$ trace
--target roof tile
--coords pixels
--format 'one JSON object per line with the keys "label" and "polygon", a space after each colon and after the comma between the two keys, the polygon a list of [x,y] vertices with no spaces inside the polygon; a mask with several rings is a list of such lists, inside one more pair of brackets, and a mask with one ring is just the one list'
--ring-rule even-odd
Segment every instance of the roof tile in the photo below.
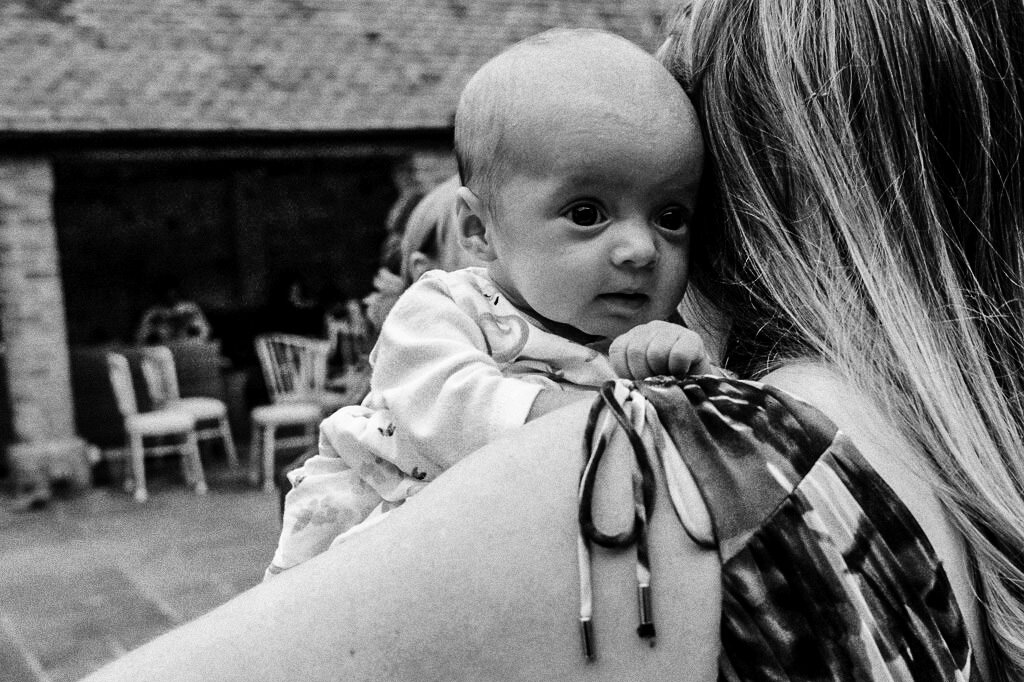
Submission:
{"label": "roof tile", "polygon": [[0,123],[0,131],[24,132],[162,130],[166,131],[267,130],[336,131],[449,127],[459,92],[474,70],[503,48],[524,37],[555,26],[585,26],[609,29],[653,50],[660,38],[660,22],[675,0],[530,0],[513,3],[497,0],[66,0],[57,4],[14,0],[0,3]]}

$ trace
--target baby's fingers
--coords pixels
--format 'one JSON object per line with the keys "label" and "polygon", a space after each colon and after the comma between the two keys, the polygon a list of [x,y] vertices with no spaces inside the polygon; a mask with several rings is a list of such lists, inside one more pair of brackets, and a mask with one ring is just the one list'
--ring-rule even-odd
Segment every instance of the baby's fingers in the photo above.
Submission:
{"label": "baby's fingers", "polygon": [[619,376],[640,380],[652,376],[661,375],[669,372],[669,358],[678,333],[676,326],[661,322],[652,322],[635,328],[614,340],[609,350],[609,355],[613,368]]}
{"label": "baby's fingers", "polygon": [[671,348],[666,354],[666,365],[665,372],[674,376],[681,376],[693,374],[706,374],[714,371],[702,340],[697,334],[689,330],[683,330],[673,341]]}
{"label": "baby's fingers", "polygon": [[674,351],[680,342],[675,333],[662,333],[651,334],[645,341],[644,348],[644,376],[635,378],[643,378],[680,372],[685,373],[689,363]]}
{"label": "baby's fingers", "polygon": [[693,331],[677,325],[662,321],[656,321],[636,327],[614,340],[609,350],[609,355],[613,368],[619,376],[640,380],[652,376],[664,375],[683,376],[690,374],[707,373],[714,371],[700,337]]}
{"label": "baby's fingers", "polygon": [[646,342],[640,339],[637,329],[633,329],[614,340],[609,349],[609,359],[616,374],[621,377],[639,379],[649,376],[646,364]]}

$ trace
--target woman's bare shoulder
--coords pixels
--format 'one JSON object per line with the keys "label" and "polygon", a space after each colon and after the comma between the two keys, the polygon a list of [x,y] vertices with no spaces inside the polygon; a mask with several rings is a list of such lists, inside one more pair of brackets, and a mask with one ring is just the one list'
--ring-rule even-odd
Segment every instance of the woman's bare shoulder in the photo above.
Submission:
{"label": "woman's bare shoulder", "polygon": [[[651,650],[636,634],[636,552],[593,552],[594,617],[597,661],[586,663],[580,649],[576,490],[582,461],[582,436],[589,404],[582,402],[546,415],[463,460],[372,529],[246,593],[199,620],[158,639],[105,670],[99,679],[172,679],[269,680],[273,679],[506,680],[573,680],[670,679],[715,680],[716,676],[720,588],[718,556],[690,543],[667,503],[655,509],[650,528],[651,561],[654,572],[654,609],[658,630],[658,645]],[[608,481],[608,487],[622,492],[625,509],[632,510],[628,470],[620,488]]]}

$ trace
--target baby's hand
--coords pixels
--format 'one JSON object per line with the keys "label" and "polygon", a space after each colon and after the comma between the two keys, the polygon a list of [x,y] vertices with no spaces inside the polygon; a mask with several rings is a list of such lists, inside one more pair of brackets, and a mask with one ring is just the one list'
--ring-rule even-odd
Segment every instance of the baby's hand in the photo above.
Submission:
{"label": "baby's hand", "polygon": [[683,376],[689,374],[713,373],[714,369],[706,352],[701,338],[693,331],[679,325],[663,321],[653,321],[634,328],[613,340],[609,350],[609,357],[614,370],[621,377],[639,380],[652,376],[663,375]]}

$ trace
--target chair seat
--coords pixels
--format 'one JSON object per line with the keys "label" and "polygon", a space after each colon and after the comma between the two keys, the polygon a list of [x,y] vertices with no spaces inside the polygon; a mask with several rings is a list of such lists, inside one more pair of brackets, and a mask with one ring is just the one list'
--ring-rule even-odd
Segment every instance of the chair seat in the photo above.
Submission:
{"label": "chair seat", "polygon": [[125,429],[130,433],[145,436],[162,435],[170,433],[184,433],[192,431],[195,426],[195,418],[187,412],[173,409],[163,409],[147,412],[125,415]]}
{"label": "chair seat", "polygon": [[306,402],[282,402],[273,404],[254,407],[251,412],[251,418],[259,424],[272,425],[315,422],[321,419],[321,409],[318,404]]}
{"label": "chair seat", "polygon": [[172,400],[165,405],[166,408],[171,409],[181,410],[189,413],[198,421],[217,419],[224,417],[227,413],[227,408],[225,402],[218,399],[206,397],[187,397]]}

